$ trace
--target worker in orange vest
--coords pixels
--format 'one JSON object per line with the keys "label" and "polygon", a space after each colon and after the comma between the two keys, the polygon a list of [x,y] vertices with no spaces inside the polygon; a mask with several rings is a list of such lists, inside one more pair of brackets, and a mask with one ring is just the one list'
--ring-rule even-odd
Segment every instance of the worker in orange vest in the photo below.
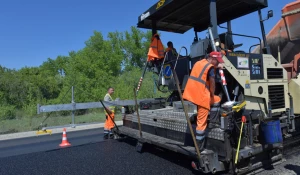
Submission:
{"label": "worker in orange vest", "polygon": [[148,52],[148,59],[147,57],[148,62],[152,61],[156,61],[164,58],[164,48],[162,43],[160,39],[158,34],[154,34],[151,40],[151,44]]}
{"label": "worker in orange vest", "polygon": [[172,53],[172,56],[176,58],[178,55],[177,51],[176,50],[173,46],[173,44],[170,40],[167,44],[168,47],[167,48],[165,52],[168,53],[166,52],[172,51],[169,53]]}
{"label": "worker in orange vest", "polygon": [[224,62],[222,58],[222,53],[214,51],[210,53],[208,59],[203,59],[195,63],[192,70],[183,93],[183,98],[197,105],[197,121],[196,134],[196,138],[200,151],[203,151],[204,149],[205,131],[207,126],[207,122],[208,114],[210,110],[210,106],[215,103],[220,102],[220,97],[214,95],[215,91],[215,70],[219,64]]}
{"label": "worker in orange vest", "polygon": [[173,69],[174,63],[175,65],[175,61],[177,58],[178,54],[176,50],[173,46],[173,44],[170,40],[167,44],[168,47],[166,48],[165,53],[166,55],[167,53],[166,62],[169,62],[171,65]]}
{"label": "worker in orange vest", "polygon": [[[110,106],[107,108],[107,112],[104,108],[104,110],[106,117],[104,128],[104,137],[105,139],[110,138],[112,138],[113,137],[112,128],[116,127],[115,126],[113,121],[115,116],[114,117],[115,110],[115,106]],[[112,102],[113,100],[111,96],[114,92],[114,88],[110,87],[109,86],[107,93],[104,98],[104,101]]]}

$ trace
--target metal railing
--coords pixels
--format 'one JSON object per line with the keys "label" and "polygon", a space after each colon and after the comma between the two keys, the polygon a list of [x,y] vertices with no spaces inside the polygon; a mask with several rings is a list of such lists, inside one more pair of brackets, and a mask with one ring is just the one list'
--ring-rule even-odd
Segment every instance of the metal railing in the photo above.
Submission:
{"label": "metal railing", "polygon": [[[100,101],[96,102],[76,103],[74,99],[74,88],[72,85],[72,96],[71,103],[66,104],[62,104],[46,105],[37,104],[37,114],[46,113],[56,112],[63,111],[72,111],[72,117],[71,115],[72,122],[70,125],[70,127],[74,128],[76,127],[75,118],[75,111],[78,110],[89,109],[104,108]],[[116,106],[134,106],[135,104],[135,100],[118,100],[116,101],[102,101],[105,107]],[[142,101],[151,100],[156,99],[154,98],[149,98],[145,99],[141,99],[137,100],[138,103]],[[49,128],[56,128],[60,126],[53,126],[51,127],[45,127],[42,129]],[[41,123],[42,126],[45,121],[50,115]]]}

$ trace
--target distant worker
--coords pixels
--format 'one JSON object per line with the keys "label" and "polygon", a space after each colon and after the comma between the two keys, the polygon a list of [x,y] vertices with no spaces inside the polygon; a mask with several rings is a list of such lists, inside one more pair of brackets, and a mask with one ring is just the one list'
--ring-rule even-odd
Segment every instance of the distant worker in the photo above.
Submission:
{"label": "distant worker", "polygon": [[172,53],[172,56],[176,58],[178,55],[178,54],[176,50],[173,46],[173,44],[170,40],[167,44],[168,47],[167,47],[165,52],[168,53],[166,52],[172,51],[169,53]]}
{"label": "distant worker", "polygon": [[197,105],[197,118],[196,137],[197,143],[199,147],[200,151],[204,151],[205,132],[207,125],[207,120],[211,105],[215,103],[220,102],[220,97],[214,95],[215,91],[215,70],[220,63],[224,63],[221,52],[211,52],[208,58],[196,62],[192,70],[183,93],[183,98]]}
{"label": "distant worker", "polygon": [[170,40],[167,44],[168,47],[166,48],[165,53],[166,55],[167,53],[166,62],[169,62],[170,63],[172,68],[175,66],[175,61],[177,58],[178,54],[176,50],[173,46],[173,44]]}
{"label": "distant worker", "polygon": [[[106,119],[104,127],[104,137],[105,139],[110,138],[112,138],[113,137],[112,128],[116,127],[115,126],[113,121],[114,121],[115,106],[111,106],[107,107],[107,109],[109,113],[109,114],[107,113],[105,109],[104,110],[106,117]],[[111,96],[114,92],[114,89],[111,87],[109,87],[107,93],[104,98],[104,101],[112,102],[113,100]]]}

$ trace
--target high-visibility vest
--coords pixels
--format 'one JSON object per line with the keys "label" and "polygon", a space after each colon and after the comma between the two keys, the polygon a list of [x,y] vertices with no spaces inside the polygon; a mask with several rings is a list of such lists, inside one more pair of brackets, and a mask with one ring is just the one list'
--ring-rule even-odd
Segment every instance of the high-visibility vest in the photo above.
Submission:
{"label": "high-visibility vest", "polygon": [[[108,100],[105,100],[106,98],[110,99],[108,101],[109,101],[113,101],[112,97],[107,93],[104,98],[104,100],[105,101],[106,101]],[[108,108],[113,112],[115,112],[115,106],[109,106]],[[104,109],[105,114],[107,114],[106,110]]]}
{"label": "high-visibility vest", "polygon": [[165,58],[164,57],[164,48],[162,43],[160,39],[158,34],[154,34],[152,38],[150,47],[148,53],[148,57],[147,61],[150,62],[148,61],[153,61],[157,59],[157,60]]}
{"label": "high-visibility vest", "polygon": [[173,55],[177,57],[178,55],[178,54],[174,49],[168,48],[167,48],[165,52],[171,51]]}
{"label": "high-visibility vest", "polygon": [[209,81],[207,80],[208,70],[214,66],[205,59],[202,60],[197,62],[196,62],[192,70],[184,90],[183,97],[184,99],[189,101],[195,104],[203,107],[207,109],[210,109],[210,100],[211,100],[210,96],[209,85]]}

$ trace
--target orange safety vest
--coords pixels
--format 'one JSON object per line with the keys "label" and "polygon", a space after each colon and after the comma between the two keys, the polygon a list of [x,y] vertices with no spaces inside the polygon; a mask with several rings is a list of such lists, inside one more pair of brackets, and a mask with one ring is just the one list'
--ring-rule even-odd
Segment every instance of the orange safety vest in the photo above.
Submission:
{"label": "orange safety vest", "polygon": [[162,43],[160,39],[158,34],[154,34],[152,38],[151,44],[148,52],[148,57],[147,61],[149,62],[150,61],[154,61],[156,59],[163,59],[164,57],[164,48]]}
{"label": "orange safety vest", "polygon": [[184,99],[189,101],[195,104],[210,110],[210,104],[211,98],[210,100],[209,81],[207,80],[207,76],[209,69],[214,66],[205,59],[202,60],[197,62],[196,62],[193,68],[191,73],[184,90],[183,97]]}
{"label": "orange safety vest", "polygon": [[172,54],[177,57],[178,55],[176,51],[170,48],[167,48],[165,52],[167,53],[168,51],[172,51]]}

